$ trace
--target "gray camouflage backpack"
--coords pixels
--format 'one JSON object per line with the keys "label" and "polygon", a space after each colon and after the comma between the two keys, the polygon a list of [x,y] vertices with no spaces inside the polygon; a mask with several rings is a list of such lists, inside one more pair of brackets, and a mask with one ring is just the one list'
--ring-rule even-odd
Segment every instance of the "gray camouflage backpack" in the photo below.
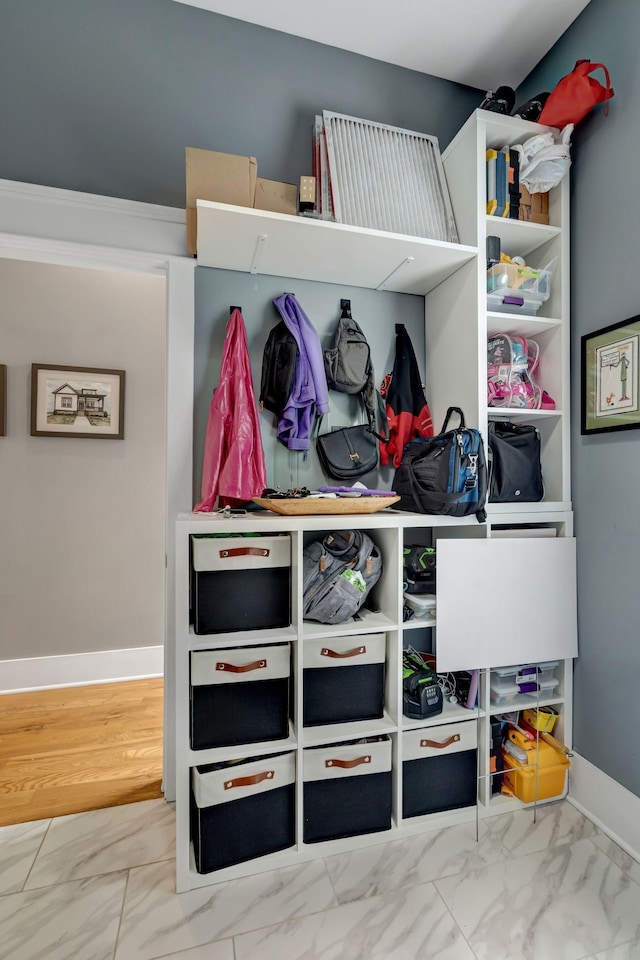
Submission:
{"label": "gray camouflage backpack", "polygon": [[337,326],[332,347],[324,352],[324,363],[328,387],[336,391],[359,396],[366,414],[369,428],[376,438],[385,443],[389,438],[389,432],[384,402],[375,386],[375,377],[368,342],[358,323],[351,316],[350,301],[342,299],[341,304],[342,313]]}
{"label": "gray camouflage backpack", "polygon": [[305,619],[327,624],[342,623],[352,617],[364,603],[371,589],[382,575],[382,561],[380,552],[368,535],[361,531],[336,531],[326,535],[323,539],[307,545],[303,552],[303,615]]}

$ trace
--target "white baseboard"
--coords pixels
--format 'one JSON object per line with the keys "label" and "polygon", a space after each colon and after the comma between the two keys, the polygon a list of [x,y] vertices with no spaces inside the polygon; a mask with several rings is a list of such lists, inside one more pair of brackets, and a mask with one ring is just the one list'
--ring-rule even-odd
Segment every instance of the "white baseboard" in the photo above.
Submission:
{"label": "white baseboard", "polygon": [[32,690],[56,688],[131,680],[162,676],[164,671],[164,646],[146,647],[0,661],[0,694],[23,692]]}
{"label": "white baseboard", "polygon": [[640,798],[578,754],[574,754],[571,765],[568,800],[632,857],[640,862]]}

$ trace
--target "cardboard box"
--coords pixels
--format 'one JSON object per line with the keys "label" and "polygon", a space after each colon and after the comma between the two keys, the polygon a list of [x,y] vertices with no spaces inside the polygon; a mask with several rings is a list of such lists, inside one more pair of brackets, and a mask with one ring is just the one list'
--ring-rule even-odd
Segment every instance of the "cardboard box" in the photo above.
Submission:
{"label": "cardboard box", "polygon": [[297,186],[293,184],[265,179],[257,177],[255,193],[254,208],[293,215],[297,215]]}
{"label": "cardboard box", "polygon": [[519,212],[519,219],[531,222],[545,224],[549,224],[549,192],[543,193],[530,194],[526,187],[521,184],[520,187],[521,194]]}
{"label": "cardboard box", "polygon": [[189,253],[197,253],[197,230],[196,203],[197,199],[215,201],[253,208],[256,188],[257,172],[257,158],[233,155],[212,151],[187,147],[185,153],[187,225],[187,241]]}

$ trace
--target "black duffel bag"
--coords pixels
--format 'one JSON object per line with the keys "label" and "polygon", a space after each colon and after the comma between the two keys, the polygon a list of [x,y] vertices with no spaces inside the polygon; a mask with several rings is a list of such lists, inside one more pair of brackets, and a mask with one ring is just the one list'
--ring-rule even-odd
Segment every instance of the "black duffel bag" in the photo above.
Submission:
{"label": "black duffel bag", "polygon": [[[479,430],[465,427],[464,413],[457,407],[450,407],[447,412],[441,433],[433,437],[418,438],[405,445],[401,463],[394,477],[393,488],[401,498],[399,508],[408,511],[457,517],[475,515],[479,522],[486,520],[485,505],[487,489],[487,472],[484,445]],[[448,430],[449,420],[455,412],[461,421],[459,427]]]}
{"label": "black duffel bag", "polygon": [[489,502],[538,502],[544,499],[544,490],[540,457],[541,445],[539,432],[536,427],[529,424],[517,424],[507,421],[490,421],[488,429]]}

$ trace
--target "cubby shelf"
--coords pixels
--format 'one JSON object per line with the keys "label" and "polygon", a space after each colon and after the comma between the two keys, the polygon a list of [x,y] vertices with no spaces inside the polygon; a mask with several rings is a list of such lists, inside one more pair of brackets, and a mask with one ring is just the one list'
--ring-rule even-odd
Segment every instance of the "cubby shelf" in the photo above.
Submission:
{"label": "cubby shelf", "polygon": [[396,732],[398,728],[389,715],[385,713],[383,718],[375,720],[355,721],[347,723],[328,724],[322,726],[304,727],[301,736],[303,746],[307,747],[333,743],[341,740],[377,736]]}
{"label": "cubby shelf", "polygon": [[266,643],[295,642],[297,638],[297,630],[293,627],[261,630],[241,630],[228,633],[215,635],[199,635],[194,632],[193,626],[190,626],[188,634],[188,649],[192,651],[223,649],[239,646],[261,645]]}
{"label": "cubby shelf", "polygon": [[[292,625],[282,630],[189,637],[201,649],[232,645],[299,639],[291,645],[291,720],[288,738],[195,751],[189,748],[189,649],[180,643],[176,652],[177,832],[177,888],[183,890],[263,871],[266,862],[281,865],[360,848],[373,843],[465,821],[471,815],[468,808],[403,819],[402,798],[404,769],[411,746],[411,734],[418,730],[430,730],[429,740],[442,741],[444,754],[457,725],[474,724],[478,737],[478,762],[481,775],[486,769],[489,753],[489,716],[517,709],[520,700],[496,707],[489,707],[489,666],[505,664],[513,650],[513,635],[495,630],[495,612],[491,612],[490,627],[483,623],[492,607],[497,564],[504,599],[500,613],[509,621],[518,616],[519,607],[512,575],[513,541],[492,539],[492,520],[485,524],[440,524],[435,516],[429,532],[435,540],[438,557],[438,629],[431,631],[440,670],[455,669],[446,663],[458,641],[451,632],[452,614],[460,613],[460,577],[465,584],[465,605],[474,611],[464,641],[469,646],[468,667],[480,669],[479,705],[472,710],[445,700],[441,714],[419,720],[403,716],[402,677],[402,649],[415,643],[422,624],[410,621],[406,625],[381,613],[362,608],[358,620],[332,626],[302,621],[300,602],[302,591],[299,551],[310,535],[342,528],[342,517],[322,516],[322,529],[307,530],[304,518],[279,518],[278,531],[292,537]],[[289,850],[201,876],[189,864],[189,799],[191,767],[284,754],[295,754],[296,844]],[[312,748],[387,735],[392,740],[392,826],[388,831],[315,844],[303,843],[305,751]],[[306,641],[371,634],[385,634],[385,668],[384,713],[382,718],[304,727]],[[370,600],[389,610],[400,609],[402,598],[402,550],[406,536],[429,527],[429,518],[397,513],[392,523],[387,516],[374,515],[366,518],[366,528],[385,556],[385,568]],[[235,520],[194,521],[188,514],[176,524],[177,559],[180,573],[176,598],[176,621],[185,636],[184,624],[189,618],[189,537],[194,533],[232,533]],[[522,561],[539,571],[534,583],[527,574],[532,605],[548,595],[557,578],[559,558],[566,556],[567,538],[531,539],[532,557],[522,542],[518,548]],[[562,712],[562,737],[570,737],[569,667],[563,659],[562,697],[540,699],[539,704],[555,703]],[[545,658],[558,660],[571,652],[571,626],[559,632],[556,645],[546,649]],[[570,533],[570,516],[546,512],[534,515]],[[471,597],[465,556],[473,557],[475,586]],[[494,799],[485,795],[478,816],[493,812]],[[571,598],[566,601],[563,623],[571,625]],[[499,516],[508,523],[519,517],[511,504],[511,513]],[[534,706],[537,698],[524,695],[521,705]],[[305,518],[311,527],[318,518]],[[452,655],[467,659],[460,651]],[[273,526],[262,524],[270,533]]]}
{"label": "cubby shelf", "polygon": [[[558,707],[557,737],[571,746],[571,660],[576,651],[574,544],[566,542],[572,537],[569,448],[569,192],[568,177],[550,195],[550,225],[486,217],[484,156],[486,148],[522,142],[545,127],[477,110],[445,151],[443,159],[461,244],[451,244],[198,200],[198,263],[204,266],[414,294],[425,298],[426,383],[434,424],[438,430],[448,406],[462,407],[469,426],[478,426],[486,438],[489,420],[505,417],[536,424],[541,436],[543,477],[548,501],[522,504],[487,504],[487,524],[464,518],[419,515],[387,509],[376,515],[285,517],[259,512],[233,518],[187,515],[178,519],[176,530],[175,725],[176,737],[176,875],[178,892],[436,829],[520,808],[519,800],[491,794],[488,780],[492,716],[539,704]],[[193,766],[272,754],[295,754],[295,842],[290,849],[205,875],[196,872],[190,840],[190,779]],[[292,547],[291,625],[283,629],[197,637],[189,626],[189,538],[192,534],[289,533]],[[291,643],[292,723],[286,740],[198,751],[189,748],[190,651],[284,642]],[[304,843],[305,797],[303,774],[307,748],[388,734],[392,748],[392,829],[316,844]],[[373,633],[386,635],[384,716],[379,720],[303,728],[305,642]],[[303,621],[302,556],[305,543],[329,530],[362,529],[370,533],[384,556],[384,572],[359,620],[332,626]],[[403,819],[404,768],[416,730],[462,725],[478,733],[478,806]],[[503,331],[539,339],[542,382],[558,406],[552,411],[487,408],[486,336]],[[480,670],[478,706],[472,710],[445,701],[442,714],[416,721],[402,715],[402,651],[420,640],[419,629],[429,638],[440,670]],[[485,242],[488,234],[501,236],[504,252],[529,256],[536,267],[557,258],[550,299],[542,306],[542,317],[487,312]],[[437,626],[415,620],[402,623],[402,552],[408,531],[421,532],[436,545],[438,558]],[[490,704],[490,668],[512,663],[515,649],[524,660],[560,660],[562,696],[545,698],[526,695],[500,705]],[[545,621],[543,633],[534,617],[522,622],[521,593],[526,581],[528,610],[538,610]],[[553,537],[529,536],[546,527]]]}

